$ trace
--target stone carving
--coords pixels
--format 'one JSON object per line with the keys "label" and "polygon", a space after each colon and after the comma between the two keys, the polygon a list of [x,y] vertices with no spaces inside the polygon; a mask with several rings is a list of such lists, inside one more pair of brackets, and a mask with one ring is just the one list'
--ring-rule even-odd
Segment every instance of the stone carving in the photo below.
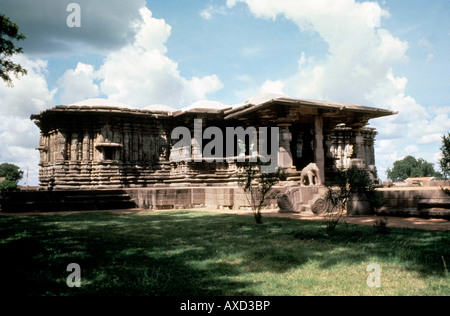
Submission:
{"label": "stone carving", "polygon": [[287,194],[283,194],[277,199],[277,203],[279,207],[279,213],[293,213],[295,212],[294,207],[291,202]]}
{"label": "stone carving", "polygon": [[341,145],[340,145],[336,148],[335,146],[331,146],[330,151],[332,155],[336,160],[336,166],[338,169],[343,168],[347,169],[351,167],[351,158],[354,152],[353,145],[347,144],[343,150]]}
{"label": "stone carving", "polygon": [[327,203],[325,199],[321,197],[317,197],[310,202],[312,212],[317,215],[322,214],[327,211]]}
{"label": "stone carving", "polygon": [[309,165],[304,168],[301,172],[301,178],[300,176],[301,185],[320,185],[322,184],[320,178],[320,171],[318,167],[315,163],[310,163]]}

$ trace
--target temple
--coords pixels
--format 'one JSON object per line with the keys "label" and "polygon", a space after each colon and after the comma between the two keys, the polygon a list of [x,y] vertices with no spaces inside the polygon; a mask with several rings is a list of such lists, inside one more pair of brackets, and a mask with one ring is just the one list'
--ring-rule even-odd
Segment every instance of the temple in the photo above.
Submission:
{"label": "temple", "polygon": [[[341,103],[291,98],[280,95],[264,94],[252,98],[240,104],[230,106],[208,101],[198,102],[186,108],[178,110],[164,106],[152,106],[142,109],[136,109],[124,104],[102,99],[91,99],[71,105],[54,107],[30,117],[42,131],[39,145],[40,159],[39,181],[41,187],[49,189],[84,189],[192,186],[229,186],[236,182],[238,156],[250,155],[253,149],[248,132],[244,139],[227,134],[227,128],[254,128],[259,134],[263,128],[277,128],[278,138],[276,153],[278,166],[286,169],[289,181],[300,181],[302,170],[313,162],[317,167],[320,183],[327,181],[337,169],[357,164],[366,168],[376,177],[374,146],[376,130],[368,126],[369,120],[397,113],[385,109]],[[208,140],[199,143],[195,136],[210,127],[224,135],[223,148],[216,147],[213,151],[223,153],[224,159],[212,159],[202,155],[202,150],[208,146]],[[176,127],[191,131],[192,141],[188,149],[175,146],[180,140],[171,138]],[[232,153],[225,145],[231,143],[235,145]],[[189,156],[194,159],[180,159],[180,155]],[[201,131],[197,130],[200,122]]]}

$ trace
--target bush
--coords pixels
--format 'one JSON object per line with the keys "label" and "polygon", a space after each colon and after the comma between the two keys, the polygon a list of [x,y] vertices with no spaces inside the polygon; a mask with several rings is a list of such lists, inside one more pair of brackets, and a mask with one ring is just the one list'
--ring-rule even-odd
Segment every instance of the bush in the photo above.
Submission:
{"label": "bush", "polygon": [[16,181],[9,180],[5,180],[0,183],[0,193],[9,192],[18,191],[20,190],[18,186]]}
{"label": "bush", "polygon": [[374,224],[373,227],[376,233],[383,234],[387,234],[388,232],[388,226],[387,228],[388,221],[388,217],[383,217],[377,219]]}
{"label": "bush", "polygon": [[279,195],[279,191],[272,191],[272,189],[278,182],[286,179],[285,169],[279,168],[274,173],[261,173],[261,167],[263,164],[258,158],[258,162],[252,162],[246,161],[242,166],[241,171],[237,174],[239,186],[242,188],[253,212],[256,223],[261,225],[262,221],[262,216],[261,211],[263,207],[267,206],[267,201],[277,198]]}
{"label": "bush", "polygon": [[378,208],[382,206],[384,200],[382,195],[379,192],[375,191],[375,184],[366,170],[356,167],[351,167],[351,168],[339,170],[331,183],[327,185],[326,200],[329,205],[328,212],[327,231],[329,234],[333,233],[341,216],[348,206],[348,202],[352,195],[356,195],[362,199],[366,199],[370,204],[372,208]]}

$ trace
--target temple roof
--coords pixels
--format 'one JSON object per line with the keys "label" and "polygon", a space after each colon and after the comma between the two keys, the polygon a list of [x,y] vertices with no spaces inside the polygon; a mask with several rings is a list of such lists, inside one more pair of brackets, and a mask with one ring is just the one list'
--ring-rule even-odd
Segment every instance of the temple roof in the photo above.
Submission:
{"label": "temple roof", "polygon": [[106,106],[118,108],[126,108],[131,109],[135,108],[131,106],[114,100],[99,98],[94,98],[85,100],[72,104],[68,105],[69,106],[84,106],[91,107]]}
{"label": "temple roof", "polygon": [[262,94],[252,97],[240,104],[228,105],[215,101],[202,100],[182,109],[178,110],[165,105],[151,105],[142,109],[138,109],[123,103],[106,99],[89,99],[65,106],[60,105],[42,112],[38,115],[32,115],[30,119],[35,120],[37,124],[45,117],[58,115],[63,113],[68,114],[83,114],[92,113],[114,115],[129,115],[143,117],[165,118],[167,119],[186,116],[206,115],[212,119],[227,120],[247,120],[257,122],[264,120],[274,123],[306,122],[311,118],[318,115],[322,116],[330,127],[340,124],[358,125],[363,126],[367,124],[370,119],[393,115],[399,113],[390,110],[353,104],[327,101],[292,98],[276,94]]}
{"label": "temple roof", "polygon": [[301,109],[320,109],[328,116],[339,116],[345,113],[354,112],[362,113],[370,118],[374,118],[393,115],[399,113],[394,111],[378,108],[346,103],[326,101],[294,98],[291,98],[275,94],[262,94],[251,98],[239,105],[235,105],[232,109],[225,111],[225,119],[231,119],[270,107],[275,107],[279,105],[298,108],[301,112]]}

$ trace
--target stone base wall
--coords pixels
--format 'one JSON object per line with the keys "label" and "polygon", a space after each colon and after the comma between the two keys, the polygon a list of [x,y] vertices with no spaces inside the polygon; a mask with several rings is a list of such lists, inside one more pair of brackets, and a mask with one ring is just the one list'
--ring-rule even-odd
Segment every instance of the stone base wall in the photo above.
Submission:
{"label": "stone base wall", "polygon": [[406,188],[383,188],[377,190],[384,196],[384,206],[375,212],[380,215],[414,216],[435,217],[450,217],[450,197],[444,193],[440,187],[408,187]]}
{"label": "stone base wall", "polygon": [[41,166],[39,177],[41,187],[59,190],[82,189],[97,189],[114,188],[137,187],[144,187],[153,185],[157,183],[163,183],[165,179],[168,179],[170,174],[170,164],[146,165],[141,165],[110,162],[61,162],[53,165]]}
{"label": "stone base wall", "polygon": [[[226,186],[222,187],[174,187],[123,189],[134,201],[139,208],[146,209],[170,209],[199,208],[228,209],[237,210],[251,207],[243,190],[237,186],[229,187]],[[276,199],[268,201],[269,208],[278,208]],[[277,187],[273,189],[284,193],[287,187]]]}
{"label": "stone base wall", "polygon": [[236,164],[220,163],[188,163],[160,162],[156,164],[132,163],[125,163],[114,161],[88,162],[80,161],[61,161],[53,164],[41,164],[39,172],[40,186],[43,188],[62,190],[79,189],[104,189],[149,187],[157,185],[168,185],[170,184],[202,186],[213,185],[226,185],[237,181],[236,176]]}

